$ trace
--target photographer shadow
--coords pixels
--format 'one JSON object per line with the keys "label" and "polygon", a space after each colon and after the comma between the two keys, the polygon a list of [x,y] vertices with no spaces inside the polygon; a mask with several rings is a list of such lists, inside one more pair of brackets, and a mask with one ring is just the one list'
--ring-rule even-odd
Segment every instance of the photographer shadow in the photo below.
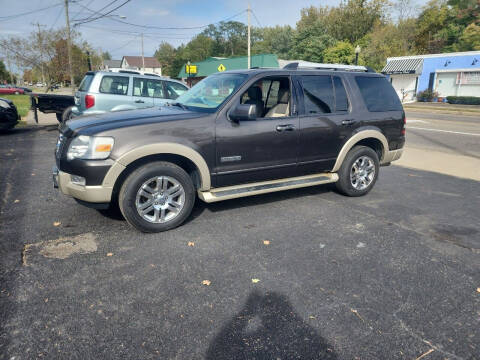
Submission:
{"label": "photographer shadow", "polygon": [[337,359],[337,356],[330,345],[320,336],[316,330],[305,322],[296,312],[285,296],[272,292],[261,294],[257,291],[253,291],[249,296],[244,307],[230,322],[226,324],[216,336],[207,351],[206,359],[270,359],[274,360],[281,359]]}

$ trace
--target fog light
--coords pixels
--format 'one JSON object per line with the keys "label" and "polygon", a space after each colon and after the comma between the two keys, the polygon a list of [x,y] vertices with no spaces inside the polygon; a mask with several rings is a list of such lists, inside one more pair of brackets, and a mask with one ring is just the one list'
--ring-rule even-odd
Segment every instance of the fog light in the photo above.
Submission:
{"label": "fog light", "polygon": [[75,175],[70,175],[71,179],[71,182],[74,184],[84,186],[86,185],[86,181],[84,177],[79,176]]}

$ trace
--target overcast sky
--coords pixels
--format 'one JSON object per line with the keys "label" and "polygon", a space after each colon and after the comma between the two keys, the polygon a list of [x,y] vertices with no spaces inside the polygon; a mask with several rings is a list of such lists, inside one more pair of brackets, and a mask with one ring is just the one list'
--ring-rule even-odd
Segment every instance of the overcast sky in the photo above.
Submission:
{"label": "overcast sky", "polygon": [[[117,19],[135,24],[161,27],[190,28],[202,26],[231,18],[246,23],[247,19],[246,12],[234,16],[247,8],[247,1],[235,0],[219,0],[215,1],[197,0],[132,0],[111,14]],[[201,32],[203,28],[189,29],[146,29],[117,22],[109,18],[105,18],[74,27],[84,40],[88,41],[94,48],[109,51],[114,59],[120,59],[124,55],[141,55],[141,42],[139,33],[143,31],[145,35],[144,40],[145,56],[152,56],[161,41],[167,41],[176,46],[187,42],[195,35]],[[65,12],[62,0],[44,0],[26,1],[0,0],[0,37],[11,35],[25,36],[36,28],[33,24],[39,23],[47,28],[65,27]],[[295,25],[300,17],[300,10],[311,5],[337,5],[340,0],[325,0],[321,1],[303,0],[250,0],[251,6],[256,17],[252,17],[252,26]],[[85,8],[98,11],[114,0],[70,0],[70,21],[74,23],[93,14]],[[2,17],[24,13],[43,8],[48,8],[13,19],[6,19]],[[118,0],[101,12],[109,11],[127,0]]]}

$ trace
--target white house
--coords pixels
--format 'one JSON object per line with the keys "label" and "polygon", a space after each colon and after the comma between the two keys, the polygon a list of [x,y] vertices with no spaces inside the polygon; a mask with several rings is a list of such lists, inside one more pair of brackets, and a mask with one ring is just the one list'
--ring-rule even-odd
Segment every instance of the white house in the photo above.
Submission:
{"label": "white house", "polygon": [[120,67],[123,69],[142,71],[148,73],[153,73],[158,75],[162,75],[161,69],[161,65],[155,57],[144,57],[142,61],[142,56],[123,56]]}

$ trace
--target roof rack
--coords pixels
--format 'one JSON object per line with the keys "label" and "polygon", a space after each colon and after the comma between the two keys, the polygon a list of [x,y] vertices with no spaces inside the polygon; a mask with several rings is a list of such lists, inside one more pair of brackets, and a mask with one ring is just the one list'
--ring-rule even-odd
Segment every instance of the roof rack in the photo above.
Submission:
{"label": "roof rack", "polygon": [[375,72],[373,69],[367,66],[354,65],[334,64],[326,64],[309,62],[305,61],[299,62],[293,62],[288,64],[283,67],[283,69],[296,70],[303,70],[301,69],[310,70],[323,70],[344,71],[370,72]]}

